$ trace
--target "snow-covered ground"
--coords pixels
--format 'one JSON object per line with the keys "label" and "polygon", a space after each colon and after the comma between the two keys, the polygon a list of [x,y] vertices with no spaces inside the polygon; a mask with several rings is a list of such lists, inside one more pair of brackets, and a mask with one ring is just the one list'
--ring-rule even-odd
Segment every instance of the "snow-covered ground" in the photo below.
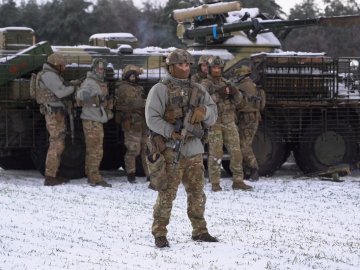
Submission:
{"label": "snow-covered ground", "polygon": [[137,184],[130,185],[120,172],[104,172],[105,179],[113,184],[113,188],[89,187],[84,179],[74,180],[64,186],[44,187],[41,175],[32,171],[0,171],[0,270],[21,269],[74,269],[78,270],[121,269],[314,269],[360,269],[360,175],[343,177],[344,182],[333,182],[316,179],[293,179],[295,166],[289,165],[271,178],[265,178],[253,184],[256,188],[251,192],[232,191],[230,177],[224,175],[221,183],[226,190],[213,194],[208,183],[205,190],[207,197],[206,217],[210,233],[219,238],[220,243],[198,243],[191,240],[191,226],[186,214],[186,194],[182,186],[179,190],[173,208],[168,237],[171,247],[162,250],[155,248],[151,233],[152,207],[156,198],[156,192],[148,189],[144,178],[139,178]]}

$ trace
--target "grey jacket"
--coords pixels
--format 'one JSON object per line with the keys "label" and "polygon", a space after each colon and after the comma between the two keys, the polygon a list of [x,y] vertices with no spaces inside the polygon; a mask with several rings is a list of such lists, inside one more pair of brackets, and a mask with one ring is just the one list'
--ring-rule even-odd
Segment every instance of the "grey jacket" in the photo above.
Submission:
{"label": "grey jacket", "polygon": [[41,88],[45,88],[49,90],[58,98],[59,98],[59,101],[49,102],[47,104],[54,107],[65,107],[63,103],[60,99],[61,99],[70,95],[74,92],[75,89],[74,86],[65,86],[64,81],[64,79],[59,75],[58,71],[45,62],[43,65],[43,75],[42,73],[41,78],[39,81],[39,85]]}
{"label": "grey jacket", "polygon": [[83,105],[81,115],[81,119],[95,121],[95,122],[106,123],[109,119],[102,103],[98,102],[93,102],[96,100],[101,101],[99,100],[105,99],[108,94],[108,89],[106,83],[102,80],[98,79],[96,75],[91,71],[89,71],[86,78],[76,93],[76,99],[81,101]]}
{"label": "grey jacket", "polygon": [[[167,146],[172,148],[175,142],[171,139],[171,135],[174,130],[174,126],[166,121],[164,118],[165,109],[169,101],[168,94],[168,90],[165,84],[160,82],[152,87],[148,95],[145,107],[145,114],[146,122],[150,130],[151,130],[163,136],[168,140]],[[206,114],[203,123],[208,126],[212,125],[216,122],[217,116],[217,107],[210,96],[204,88],[204,94],[201,99],[200,104],[206,106]],[[200,139],[194,136],[187,139],[182,149],[182,155],[189,157],[194,155],[204,153],[204,148]],[[169,75],[168,77],[174,85],[180,86],[189,84],[188,80],[177,79]]]}

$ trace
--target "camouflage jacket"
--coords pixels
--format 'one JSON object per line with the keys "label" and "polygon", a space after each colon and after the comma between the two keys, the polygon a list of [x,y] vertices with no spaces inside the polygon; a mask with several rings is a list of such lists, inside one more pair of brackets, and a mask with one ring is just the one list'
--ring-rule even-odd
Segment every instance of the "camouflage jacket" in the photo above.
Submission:
{"label": "camouflage jacket", "polygon": [[[208,91],[217,106],[218,112],[218,116],[216,124],[225,124],[235,122],[236,116],[236,107],[240,107],[243,103],[243,98],[240,92],[236,88],[235,86],[225,79],[223,77],[217,78],[208,75],[207,79],[203,80],[202,84]],[[231,87],[234,94],[230,95],[223,94],[226,87]]]}
{"label": "camouflage jacket", "polygon": [[146,98],[145,100],[145,95],[144,88],[137,84],[126,81],[120,81],[117,85],[115,92],[116,100],[117,100],[116,105],[116,109],[124,113],[129,113],[144,117],[145,104]]}
{"label": "camouflage jacket", "polygon": [[207,77],[204,73],[200,72],[199,72],[195,73],[195,74],[191,76],[191,82],[201,84],[202,80],[206,79]]}
{"label": "camouflage jacket", "polygon": [[81,84],[80,88],[76,93],[76,99],[82,102],[82,108],[81,119],[89,120],[102,123],[106,123],[109,119],[108,115],[105,109],[105,105],[104,101],[108,95],[108,91],[107,84],[103,80],[99,80],[95,74],[91,71],[89,71],[86,78],[82,84]]}
{"label": "camouflage jacket", "polygon": [[239,109],[240,112],[258,112],[264,109],[265,105],[265,93],[262,89],[258,89],[255,83],[248,77],[246,77],[234,85],[236,85],[236,86],[240,91],[243,95],[245,100],[244,104]]}
{"label": "camouflage jacket", "polygon": [[64,80],[59,74],[57,70],[56,70],[48,64],[44,63],[39,80],[39,87],[48,91],[46,94],[48,102],[44,100],[44,104],[46,104],[55,107],[65,107],[61,99],[70,95],[74,92],[75,89],[74,86],[67,86],[64,84]]}
{"label": "camouflage jacket", "polygon": [[[175,126],[165,120],[165,113],[170,104],[168,91],[170,90],[168,88],[164,83],[160,82],[152,87],[147,98],[145,109],[145,114],[146,122],[150,130],[151,130],[163,136],[167,140],[166,147],[173,147],[175,142],[171,139],[171,135],[174,130]],[[202,105],[206,107],[206,115],[203,124],[210,126],[216,122],[217,112],[216,106],[210,96],[201,85],[191,83],[187,80],[177,79],[169,75],[165,80],[169,80],[174,86],[181,90],[181,96],[188,96],[190,91],[193,87],[197,87],[200,92],[201,90],[201,95],[199,95],[199,105]],[[200,139],[194,136],[187,139],[182,149],[182,154],[187,157],[203,153],[204,149],[203,145]]]}

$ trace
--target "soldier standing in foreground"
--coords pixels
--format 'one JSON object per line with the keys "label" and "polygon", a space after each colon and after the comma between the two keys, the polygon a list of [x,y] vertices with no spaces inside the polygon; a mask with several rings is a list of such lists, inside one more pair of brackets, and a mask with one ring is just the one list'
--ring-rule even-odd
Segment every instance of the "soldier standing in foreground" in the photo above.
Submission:
{"label": "soldier standing in foreground", "polygon": [[111,184],[107,183],[101,176],[99,170],[100,165],[103,155],[103,138],[104,136],[103,123],[105,123],[113,117],[111,110],[112,104],[112,100],[109,98],[107,85],[104,80],[107,63],[104,59],[99,58],[92,61],[91,71],[87,72],[87,77],[76,94],[77,101],[82,107],[82,111],[81,116],[86,146],[85,174],[87,175],[89,184],[92,186],[96,186],[111,187]]}
{"label": "soldier standing in foreground", "polygon": [[209,63],[210,71],[207,79],[203,80],[202,84],[209,92],[214,101],[217,105],[218,111],[218,116],[216,124],[210,127],[208,136],[209,148],[208,168],[210,181],[212,185],[212,191],[216,192],[222,190],[220,184],[221,162],[223,154],[223,146],[224,144],[230,155],[230,168],[233,174],[233,181],[232,188],[235,190],[248,190],[253,188],[243,182],[242,154],[240,148],[239,136],[235,120],[236,107],[241,105],[243,102],[243,97],[237,89],[221,76],[224,65],[224,61],[218,56],[209,59]]}
{"label": "soldier standing in foreground", "polygon": [[194,75],[191,76],[191,80],[193,83],[197,83],[201,84],[202,80],[206,79],[207,78],[208,70],[208,60],[212,57],[209,55],[203,55],[199,57],[197,71]]}
{"label": "soldier standing in foreground", "polygon": [[256,134],[261,116],[260,112],[265,108],[265,93],[262,89],[258,89],[256,85],[250,77],[251,71],[250,67],[244,65],[235,70],[235,78],[234,83],[243,95],[246,101],[243,106],[238,109],[238,121],[241,151],[242,151],[244,169],[247,168],[250,170],[250,177],[253,181],[257,181],[259,179],[258,168],[258,164],[252,148],[252,144],[255,134]]}
{"label": "soldier standing in foreground", "polygon": [[65,69],[65,60],[63,56],[59,54],[53,53],[48,58],[46,63],[44,63],[42,71],[37,75],[36,86],[37,91],[36,98],[37,102],[41,104],[40,109],[45,116],[47,130],[49,134],[49,146],[46,159],[45,168],[45,178],[44,185],[49,186],[58,185],[68,181],[67,180],[57,175],[61,160],[61,156],[65,147],[66,128],[65,119],[65,106],[61,99],[72,94],[75,90],[74,86],[66,86],[62,77],[61,74]]}
{"label": "soldier standing in foreground", "polygon": [[[166,146],[162,153],[165,159],[167,179],[167,182],[164,189],[159,190],[157,200],[154,206],[152,232],[155,239],[155,245],[160,248],[168,247],[169,243],[166,236],[173,202],[175,198],[180,182],[182,182],[188,195],[188,208],[187,212],[193,228],[192,237],[193,241],[217,242],[218,240],[209,234],[207,228],[204,216],[206,196],[203,190],[204,186],[204,177],[203,156],[204,149],[200,138],[196,137],[189,133],[184,138],[181,134],[183,130],[176,130],[176,124],[180,120],[184,126],[184,116],[188,116],[190,101],[195,99],[197,104],[191,110],[190,124],[198,127],[202,124],[211,125],[215,123],[217,114],[216,110],[216,106],[209,95],[201,85],[189,82],[190,65],[194,63],[192,55],[185,50],[177,49],[169,54],[166,60],[169,76],[153,86],[148,96],[145,109],[146,122],[150,130],[161,135]],[[177,142],[183,142],[178,163],[173,164],[177,153],[172,149]]]}
{"label": "soldier standing in foreground", "polygon": [[115,94],[117,99],[116,108],[117,112],[116,122],[121,124],[124,135],[124,142],[127,149],[125,156],[125,167],[128,181],[133,184],[136,180],[135,176],[136,168],[136,157],[141,154],[142,163],[146,176],[148,175],[146,160],[146,150],[147,128],[145,120],[145,95],[144,88],[138,84],[139,76],[142,72],[141,68],[135,65],[128,65],[124,68],[122,76],[123,80],[116,86]]}

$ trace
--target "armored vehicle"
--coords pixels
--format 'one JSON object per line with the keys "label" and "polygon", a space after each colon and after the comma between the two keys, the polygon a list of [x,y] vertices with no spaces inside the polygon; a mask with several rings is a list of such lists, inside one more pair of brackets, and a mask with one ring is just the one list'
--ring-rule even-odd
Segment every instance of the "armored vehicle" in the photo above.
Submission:
{"label": "armored vehicle", "polygon": [[[242,9],[239,2],[218,2],[185,9],[174,10],[171,17],[178,22],[177,31],[178,36],[190,50],[199,51],[206,49],[210,51],[225,50],[232,54],[232,59],[226,62],[224,70],[225,76],[231,79],[236,68],[245,65],[251,66],[253,80],[265,90],[267,97],[266,108],[252,147],[260,165],[259,175],[270,175],[284,163],[292,151],[298,165],[304,173],[326,170],[329,166],[341,163],[356,164],[359,158],[358,148],[359,136],[359,93],[358,89],[359,75],[358,60],[345,58],[333,59],[321,53],[307,53],[281,52],[280,37],[286,36],[292,28],[316,25],[348,26],[360,23],[360,16],[345,16],[299,20],[289,20],[269,19],[257,9]],[[228,161],[224,158],[223,167],[230,172]]]}
{"label": "armored vehicle", "polygon": [[[254,78],[267,91],[268,101],[263,120],[253,145],[260,164],[260,175],[268,175],[274,172],[286,159],[293,150],[299,167],[305,171],[313,171],[340,162],[353,162],[357,161],[358,123],[358,100],[359,70],[351,59],[332,59],[323,55],[273,55],[268,53],[280,49],[280,42],[273,33],[267,30],[275,28],[286,30],[290,27],[332,22],[349,23],[359,23],[359,17],[351,16],[293,21],[268,20],[256,10],[241,9],[238,2],[212,4],[192,10],[174,11],[182,16],[176,17],[179,22],[178,33],[196,58],[204,54],[218,55],[226,60],[225,73],[231,78],[233,70],[244,63],[252,65]],[[48,142],[48,137],[43,116],[40,114],[38,105],[29,97],[29,80],[31,73],[39,71],[49,54],[55,51],[64,55],[67,61],[67,66],[64,76],[66,80],[83,78],[88,70],[93,59],[100,57],[105,58],[109,64],[106,78],[109,84],[110,93],[114,93],[115,84],[121,78],[122,70],[127,64],[136,64],[144,68],[140,83],[148,90],[166,74],[164,59],[173,48],[165,49],[151,47],[140,49],[135,47],[137,40],[131,34],[123,33],[95,34],[90,39],[90,45],[78,46],[51,46],[46,42],[35,43],[34,32],[31,28],[0,28],[6,37],[2,43],[0,65],[0,126],[0,166],[4,169],[23,169],[35,167],[43,173]],[[84,177],[84,156],[85,149],[82,132],[79,108],[69,106],[69,113],[74,114],[74,128],[72,132],[68,122],[68,134],[59,174],[65,177],[74,178]],[[102,169],[116,169],[123,165],[124,148],[121,127],[111,121],[105,125],[104,154]],[[305,157],[311,147],[315,162],[307,162]],[[18,47],[9,46],[14,43],[10,35],[16,36],[22,45]],[[139,161],[138,174],[142,172]],[[225,156],[224,167],[228,165]],[[332,151],[327,151],[330,144]]]}

